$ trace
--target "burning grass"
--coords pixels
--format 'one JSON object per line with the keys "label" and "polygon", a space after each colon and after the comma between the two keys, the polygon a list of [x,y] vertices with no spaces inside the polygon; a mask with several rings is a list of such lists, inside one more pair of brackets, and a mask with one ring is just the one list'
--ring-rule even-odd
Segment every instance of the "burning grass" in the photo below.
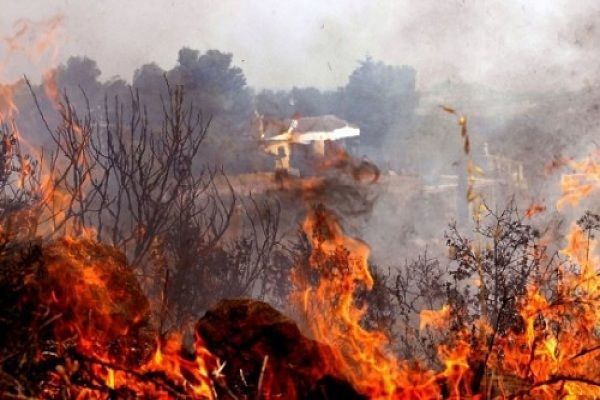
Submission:
{"label": "burning grass", "polygon": [[207,398],[212,397],[208,376],[208,366],[216,361],[197,343],[197,353],[185,354],[180,337],[174,336],[159,339],[151,320],[149,305],[135,277],[127,266],[123,255],[113,248],[87,240],[65,238],[43,246],[38,243],[13,243],[2,250],[0,270],[3,312],[2,327],[2,378],[0,382],[4,396],[10,398],[33,397],[46,398],[136,398],[146,396],[157,398],[167,398],[185,395]]}
{"label": "burning grass", "polygon": [[[252,235],[221,246],[234,214],[236,198],[232,187],[228,198],[215,188],[215,170],[198,168],[195,158],[208,127],[184,99],[183,88],[169,89],[160,134],[144,116],[138,95],[132,95],[132,124],[127,128],[120,110],[113,116],[107,108],[103,132],[88,111],[82,118],[65,97],[59,109],[63,121],[56,130],[48,129],[58,150],[39,164],[20,153],[18,132],[11,126],[3,128],[2,227],[0,234],[0,344],[0,389],[6,398],[88,398],[307,399],[358,398],[387,399],[490,398],[600,398],[600,277],[595,235],[600,228],[600,217],[588,212],[572,226],[560,253],[549,250],[563,239],[539,233],[528,220],[550,206],[536,205],[522,216],[514,207],[494,213],[475,190],[474,179],[481,171],[470,161],[467,199],[475,208],[475,239],[466,236],[453,224],[446,235],[451,262],[445,267],[424,257],[396,272],[387,274],[369,264],[369,245],[344,233],[339,216],[322,204],[325,198],[339,203],[361,197],[362,191],[353,186],[370,185],[380,176],[376,168],[340,152],[331,161],[323,160],[321,176],[305,179],[277,174],[279,190],[302,199],[308,211],[292,252],[294,267],[286,270],[277,229],[278,213],[250,198],[243,203]],[[279,301],[297,315],[311,340],[303,336],[293,322],[262,303],[226,301],[197,323],[203,295],[217,286],[237,295],[255,295]],[[592,159],[571,165],[573,173],[564,177],[559,208],[578,205],[583,196],[594,196],[598,179],[597,163]],[[466,118],[457,119],[466,155],[471,157]],[[249,214],[247,204],[253,204],[257,214]],[[351,177],[345,181],[335,178],[339,174]],[[213,270],[204,264],[217,260]]]}
{"label": "burning grass", "polygon": [[[596,219],[589,214],[572,227],[562,253],[566,258],[563,263],[543,262],[544,254],[531,239],[527,226],[512,222],[496,225],[490,237],[495,244],[487,248],[455,236],[449,240],[459,267],[451,271],[456,281],[473,282],[476,292],[469,295],[469,285],[449,285],[444,296],[448,302],[439,311],[421,310],[421,328],[441,333],[437,343],[437,369],[428,369],[424,360],[402,360],[393,355],[392,338],[379,331],[365,330],[363,320],[367,310],[357,306],[356,295],[362,288],[371,289],[374,283],[367,263],[368,249],[365,244],[344,235],[337,220],[324,209],[314,209],[303,226],[311,241],[312,253],[307,262],[319,275],[318,284],[310,286],[302,279],[296,280],[302,289],[297,297],[306,313],[309,326],[316,338],[335,349],[329,362],[362,393],[376,399],[433,398],[595,398],[600,396],[600,339],[598,335],[600,296],[600,282],[597,270],[598,263],[592,231],[600,228]],[[509,251],[520,255],[509,261]]]}

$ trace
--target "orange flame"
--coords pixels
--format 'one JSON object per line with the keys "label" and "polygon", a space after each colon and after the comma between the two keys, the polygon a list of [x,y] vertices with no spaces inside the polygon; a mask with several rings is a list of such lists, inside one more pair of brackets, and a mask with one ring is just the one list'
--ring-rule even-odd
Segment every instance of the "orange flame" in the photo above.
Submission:
{"label": "orange flame", "polygon": [[[355,293],[360,288],[371,289],[374,283],[368,264],[369,248],[362,242],[344,235],[339,223],[333,215],[321,208],[312,209],[302,226],[312,245],[313,251],[309,259],[310,267],[320,275],[320,280],[316,288],[310,290],[304,289],[299,292],[299,299],[307,312],[309,328],[317,340],[331,346],[332,352],[325,354],[332,369],[351,382],[360,392],[374,399],[419,398],[433,398],[439,396],[439,387],[435,383],[435,373],[412,369],[396,359],[389,348],[389,339],[383,332],[370,331],[362,327],[361,320],[366,310],[356,306]],[[293,279],[300,288],[308,285],[299,270],[295,270]],[[447,352],[448,369],[456,370],[454,354]],[[457,379],[461,378],[448,372],[448,376]],[[461,352],[461,358],[466,354]]]}
{"label": "orange flame", "polygon": [[546,206],[542,204],[534,203],[532,203],[527,209],[525,212],[525,217],[527,218],[531,218],[538,214],[542,213],[546,210]]}
{"label": "orange flame", "polygon": [[[38,66],[46,95],[56,105],[58,98],[58,91],[55,68],[58,62],[60,38],[64,19],[60,14],[40,21],[33,21],[26,19],[20,19],[14,25],[13,33],[0,38],[0,52],[3,60],[0,64],[0,81],[11,81],[17,78],[13,76],[8,76],[8,72],[15,74],[11,71],[16,69],[14,61],[24,57],[31,65]],[[22,88],[23,81],[19,80],[12,84],[0,83],[0,120],[12,119],[17,113],[18,108],[14,101],[16,90]]]}
{"label": "orange flame", "polygon": [[[553,294],[533,284],[519,301],[518,309],[524,329],[496,334],[485,320],[474,321],[477,331],[493,339],[484,367],[493,374],[478,376],[473,363],[479,350],[470,341],[470,332],[455,332],[450,342],[438,346],[438,357],[443,367],[440,372],[424,370],[393,357],[389,347],[389,339],[383,332],[366,330],[360,323],[367,309],[356,304],[356,291],[372,289],[373,281],[368,264],[369,248],[362,242],[345,235],[336,218],[321,206],[310,210],[303,227],[312,247],[308,267],[320,277],[316,286],[312,288],[299,265],[294,272],[293,279],[299,289],[296,296],[307,316],[309,328],[316,339],[332,347],[332,354],[327,354],[330,367],[352,383],[362,393],[374,399],[440,398],[442,385],[451,399],[466,396],[491,396],[491,392],[512,395],[520,393],[533,398],[596,398],[600,396],[600,337],[597,330],[600,325],[600,259],[596,253],[596,241],[576,224],[567,237],[567,246],[561,252],[577,269],[562,268]],[[598,164],[590,160],[572,164],[573,168],[585,175],[586,188],[581,185],[567,185],[566,199],[560,199],[560,204],[576,204],[596,188],[600,175]],[[447,305],[438,310],[422,310],[419,328],[445,330],[452,312]],[[472,392],[475,379],[484,379],[487,392],[477,394]],[[533,205],[530,216],[545,209],[542,205]]]}
{"label": "orange flame", "polygon": [[[166,399],[174,396],[169,385],[160,385],[148,378],[158,374],[180,391],[195,399],[214,399],[211,371],[216,370],[217,360],[205,349],[201,339],[196,337],[193,356],[184,356],[182,335],[175,333],[156,341],[157,345],[152,355],[145,355],[143,342],[146,334],[148,306],[141,299],[131,295],[131,288],[119,281],[125,267],[124,258],[114,251],[88,240],[82,240],[66,237],[46,250],[49,278],[55,288],[49,296],[52,307],[64,315],[54,328],[59,344],[75,339],[76,350],[91,362],[94,375],[103,381],[107,388],[114,390],[126,389],[138,396]],[[73,391],[78,392],[78,398],[108,398],[101,390],[73,387]]]}
{"label": "orange flame", "polygon": [[573,171],[571,174],[562,174],[561,185],[562,196],[557,203],[557,208],[559,210],[567,204],[574,206],[578,204],[583,198],[587,197],[594,191],[600,187],[600,166],[594,157],[589,157],[581,162],[571,161],[569,164]]}
{"label": "orange flame", "polygon": [[451,309],[448,305],[444,305],[440,310],[421,310],[420,315],[420,322],[419,329],[423,330],[429,327],[437,329],[441,329],[447,326],[448,324],[451,313]]}

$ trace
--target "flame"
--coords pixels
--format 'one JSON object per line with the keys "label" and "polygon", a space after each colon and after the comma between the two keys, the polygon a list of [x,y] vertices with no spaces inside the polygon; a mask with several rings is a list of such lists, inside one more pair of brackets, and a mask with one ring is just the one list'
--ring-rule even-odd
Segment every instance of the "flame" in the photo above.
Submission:
{"label": "flame", "polygon": [[18,112],[18,108],[13,99],[15,91],[18,86],[17,84],[9,85],[4,84],[0,84],[0,120],[9,120]]}
{"label": "flame", "polygon": [[569,165],[574,172],[562,175],[561,182],[561,189],[562,195],[560,199],[557,203],[557,209],[561,209],[566,205],[576,206],[582,199],[587,197],[594,191],[600,187],[600,166],[595,157],[591,156],[582,161],[570,161]]}
{"label": "flame", "polygon": [[[391,347],[391,338],[384,332],[366,329],[362,321],[368,309],[358,304],[357,292],[371,290],[375,283],[368,263],[369,249],[366,244],[345,234],[338,219],[325,208],[317,206],[308,212],[303,228],[311,246],[307,273],[300,264],[294,269],[292,278],[298,290],[292,295],[307,316],[307,324],[314,338],[328,346],[323,355],[327,362],[326,372],[346,379],[360,392],[373,399],[485,398],[473,389],[477,373],[475,360],[483,362],[484,373],[490,370],[499,375],[497,385],[502,394],[515,394],[506,375],[519,381],[529,397],[542,399],[600,397],[600,260],[595,239],[575,223],[566,238],[567,245],[561,252],[575,268],[564,267],[551,295],[546,288],[531,284],[519,299],[518,312],[524,328],[496,335],[484,317],[472,322],[475,333],[459,331],[436,349],[440,368],[435,370],[395,357]],[[119,280],[125,273],[126,264],[122,255],[111,253],[93,240],[98,234],[92,226],[64,226],[64,237],[48,247],[49,258],[46,266],[51,287],[46,295],[48,304],[63,318],[54,326],[59,353],[66,354],[74,348],[90,365],[97,382],[105,384],[102,389],[77,386],[69,377],[70,365],[58,367],[54,379],[70,384],[77,398],[110,398],[112,391],[126,390],[136,397],[174,398],[174,387],[187,398],[212,399],[216,397],[214,388],[219,362],[205,347],[200,337],[195,337],[193,348],[187,352],[182,334],[175,332],[163,337],[144,338],[149,305],[132,300],[131,293]],[[561,182],[562,196],[555,206],[560,210],[567,205],[575,206],[600,187],[600,166],[593,156],[580,162],[568,161],[573,173],[563,175]],[[10,52],[31,51],[32,58],[38,59],[54,47],[61,18],[49,21],[49,32],[28,48],[22,44],[32,25],[26,20],[17,25],[14,35],[3,40]],[[358,163],[341,150],[322,162],[319,168],[346,171],[359,182],[375,182],[379,172],[366,161]],[[66,219],[65,212],[74,195],[54,186],[52,174],[42,178],[42,201],[60,226]],[[466,118],[443,106],[444,111],[457,115],[465,154],[469,157],[467,168],[469,179],[468,201],[475,206],[476,214],[480,213],[479,194],[474,191],[474,180],[484,172],[471,160]],[[421,310],[419,330],[447,330],[452,316],[452,306],[444,305],[440,310]],[[281,174],[278,181],[283,189],[298,192],[308,201],[312,199],[310,194],[325,185],[325,177],[297,180]],[[0,85],[0,119],[12,117],[19,111],[14,101],[16,85]],[[43,79],[47,96],[56,101],[58,95],[55,70],[46,70]],[[83,128],[75,122],[70,128],[75,142],[85,146]],[[532,204],[525,214],[529,218],[544,210],[544,205]],[[474,344],[482,336],[491,356],[481,361],[482,345]],[[32,172],[24,160],[20,188],[25,186],[24,178]],[[76,168],[87,163],[84,151],[77,153]],[[92,176],[83,176],[83,190]],[[43,226],[52,233],[55,226]]]}
{"label": "flame", "polygon": [[[555,296],[549,297],[536,286],[530,287],[520,307],[520,313],[525,325],[523,334],[512,333],[502,340],[498,346],[503,352],[502,368],[530,382],[529,395],[540,398],[552,399],[557,397],[572,398],[598,398],[600,394],[600,359],[597,354],[600,349],[600,338],[597,330],[600,325],[600,260],[596,252],[597,241],[578,225],[573,224],[566,238],[567,244],[561,252],[577,269],[562,268]],[[569,162],[577,175],[564,175],[561,184],[563,195],[556,204],[559,209],[568,204],[576,205],[596,189],[599,169],[596,162],[589,158],[581,162]]]}
{"label": "flame", "polygon": [[[120,281],[126,267],[124,258],[113,250],[90,240],[65,237],[45,250],[51,291],[48,296],[50,306],[63,317],[55,326],[55,333],[60,352],[68,353],[74,339],[75,351],[90,363],[92,371],[96,378],[104,383],[107,389],[117,391],[124,389],[138,397],[173,398],[174,390],[195,399],[213,399],[212,374],[218,362],[205,348],[201,339],[196,336],[193,352],[189,355],[185,355],[182,334],[174,333],[162,338],[149,339],[148,305],[143,297],[132,295],[135,291],[125,283]],[[110,398],[109,392],[71,384],[71,390],[77,394],[76,398]],[[153,353],[148,355],[146,349],[148,343],[156,343]],[[156,376],[162,377],[157,380],[150,379]],[[65,379],[57,374],[56,379]]]}
{"label": "flame", "polygon": [[[304,223],[303,228],[312,245],[313,251],[309,260],[310,267],[321,275],[317,287],[310,290],[306,288],[308,284],[305,278],[299,270],[295,271],[293,278],[297,286],[302,289],[298,294],[308,317],[308,323],[312,333],[317,340],[330,346],[332,351],[325,354],[331,369],[352,383],[357,390],[373,399],[422,398],[431,398],[439,395],[439,388],[434,383],[435,375],[431,372],[412,369],[394,357],[389,348],[389,339],[383,332],[365,330],[360,321],[367,309],[356,306],[355,292],[360,288],[372,289],[374,283],[368,264],[369,249],[362,241],[348,237],[344,234],[336,218],[321,206],[310,211]],[[455,368],[450,353],[447,358],[449,368]]]}
{"label": "flame", "polygon": [[[148,316],[149,310],[144,298],[137,298],[121,277],[128,274],[124,256],[94,241],[97,235],[95,227],[68,225],[66,212],[76,196],[85,196],[86,185],[90,184],[91,178],[89,174],[83,177],[82,193],[74,194],[55,185],[55,176],[51,172],[39,177],[39,202],[47,214],[41,220],[38,234],[49,235],[56,233],[57,226],[63,226],[62,237],[45,248],[48,285],[45,297],[48,306],[58,317],[53,325],[57,354],[67,360],[51,375],[49,383],[41,389],[41,398],[55,397],[54,388],[67,385],[73,399],[107,399],[124,390],[128,397],[214,399],[215,393],[212,382],[218,361],[205,347],[201,339],[197,336],[191,349],[185,346],[181,334],[173,333],[153,340],[148,337],[153,331]],[[13,33],[0,39],[0,49],[3,53],[3,60],[0,64],[0,80],[7,80],[6,74],[14,59],[25,58],[33,65],[40,66],[44,91],[53,104],[58,105],[59,93],[56,70],[63,17],[57,16],[50,19],[36,22],[24,19],[15,24]],[[11,122],[19,111],[14,95],[23,88],[24,80],[9,84],[0,84],[0,123]],[[40,172],[16,149],[16,155],[19,159],[19,178],[13,184],[24,190],[27,177]],[[7,147],[25,143],[12,122],[12,135],[2,137],[5,154],[13,154]],[[72,138],[71,145],[85,146],[83,128],[75,122],[67,127]],[[82,385],[71,377],[83,368],[83,362],[96,387]],[[79,151],[75,168],[83,167],[87,161],[84,152]],[[77,355],[75,362],[70,358],[73,354]],[[41,155],[31,152],[39,160]]]}
{"label": "flame", "polygon": [[57,80],[57,76],[56,69],[49,69],[43,72],[42,81],[44,89],[46,95],[55,105],[59,103],[59,90]]}
{"label": "flame", "polygon": [[0,38],[0,44],[4,49],[3,61],[0,65],[0,73],[4,72],[9,67],[13,58],[19,56],[23,56],[34,65],[40,65],[44,68],[49,65],[53,65],[57,62],[59,46],[64,20],[63,15],[56,15],[49,18],[37,21],[33,21],[29,19],[20,19],[13,24],[13,33]]}
{"label": "flame", "polygon": [[13,64],[20,59],[24,58],[32,65],[38,67],[44,89],[49,100],[56,105],[58,101],[58,86],[56,80],[56,72],[55,68],[58,62],[59,51],[62,40],[61,36],[64,19],[60,14],[52,17],[38,21],[34,21],[27,19],[20,19],[15,23],[13,32],[0,38],[0,53],[2,57],[0,64],[0,82],[18,80],[12,84],[0,83],[0,121],[6,121],[15,117],[19,111],[14,99],[15,93],[24,87],[22,79],[12,75],[12,71],[17,69]]}
{"label": "flame", "polygon": [[[559,279],[552,292],[533,283],[519,299],[518,310],[524,328],[501,333],[495,331],[483,317],[473,322],[474,332],[458,331],[438,347],[438,358],[442,367],[439,371],[425,369],[395,357],[390,350],[390,340],[384,332],[365,330],[361,321],[367,310],[357,304],[356,293],[360,290],[370,290],[374,283],[368,264],[369,248],[363,242],[345,235],[336,217],[322,206],[316,206],[309,211],[303,227],[313,249],[308,261],[309,270],[318,275],[318,283],[312,284],[300,265],[296,268],[292,277],[298,290],[294,296],[306,314],[309,328],[316,339],[330,346],[332,351],[326,354],[330,369],[350,381],[357,390],[373,399],[435,398],[446,397],[453,398],[486,396],[499,392],[502,396],[520,395],[543,399],[566,398],[600,398],[600,259],[595,238],[575,223],[566,238],[567,243],[561,253],[574,268],[561,267]],[[588,159],[581,162],[572,162],[571,166],[583,177],[563,179],[564,196],[557,205],[576,204],[596,189],[600,175],[600,169],[595,161]],[[421,310],[419,328],[443,331],[447,328],[453,311],[449,305],[444,305],[440,310]],[[527,211],[530,217],[544,210],[544,205],[535,204]],[[477,379],[482,379],[486,392],[473,392]],[[484,371],[493,371],[482,376],[477,373],[478,360],[483,360]],[[482,338],[488,349],[481,348],[472,340]],[[544,256],[539,248],[532,254],[539,259]],[[480,353],[488,351],[490,355],[482,359]]]}
{"label": "flame", "polygon": [[[370,332],[361,327],[360,320],[365,310],[354,306],[354,293],[361,284],[369,290],[374,285],[367,263],[369,249],[364,243],[348,237],[343,234],[340,226],[334,217],[323,209],[313,209],[307,217],[302,228],[314,247],[309,261],[310,267],[323,275],[317,288],[311,290],[303,289],[302,296],[305,308],[308,312],[310,328],[316,339],[331,346],[333,350],[329,361],[334,370],[339,371],[362,392],[374,397],[391,396],[395,391],[396,384],[390,379],[398,374],[399,369],[385,348],[389,340],[380,332]],[[295,278],[298,285],[306,285],[299,274]],[[358,359],[361,363],[356,365]]]}
{"label": "flame", "polygon": [[107,369],[108,375],[106,379],[106,385],[111,389],[115,389],[115,373],[113,369],[109,368]]}
{"label": "flame", "polygon": [[537,203],[533,203],[526,209],[525,214],[524,214],[526,218],[531,218],[538,214],[542,213],[546,210],[546,206],[542,204]]}
{"label": "flame", "polygon": [[422,330],[426,329],[427,327],[431,327],[437,329],[442,329],[448,325],[451,313],[451,309],[448,305],[444,305],[441,309],[437,310],[421,310],[420,315],[420,322],[419,329]]}

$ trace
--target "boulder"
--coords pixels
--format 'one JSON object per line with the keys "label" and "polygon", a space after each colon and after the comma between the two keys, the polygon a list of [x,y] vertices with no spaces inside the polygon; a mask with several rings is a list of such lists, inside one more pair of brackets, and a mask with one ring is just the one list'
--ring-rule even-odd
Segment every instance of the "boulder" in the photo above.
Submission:
{"label": "boulder", "polygon": [[[260,390],[260,398],[311,399],[333,400],[338,399],[348,400],[365,398],[357,393],[349,384],[335,374],[325,362],[328,347],[305,337],[293,321],[264,302],[247,299],[222,300],[204,316],[196,325],[196,331],[209,351],[226,363],[222,371],[228,390],[241,398],[258,398],[257,394]],[[226,390],[222,395],[227,398]]]}

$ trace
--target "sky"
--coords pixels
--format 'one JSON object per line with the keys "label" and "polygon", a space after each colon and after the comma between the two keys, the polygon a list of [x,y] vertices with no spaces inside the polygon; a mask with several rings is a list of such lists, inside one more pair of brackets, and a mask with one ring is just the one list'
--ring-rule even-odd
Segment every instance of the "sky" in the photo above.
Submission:
{"label": "sky", "polygon": [[[497,90],[534,91],[577,89],[596,82],[600,66],[600,24],[600,1],[526,0],[522,1],[454,0],[354,0],[334,1],[312,0],[295,1],[279,0],[244,1],[240,0],[146,0],[142,1],[106,0],[1,0],[0,38],[13,37],[25,20],[31,31],[43,32],[53,30],[55,47],[42,57],[10,53],[4,38],[0,44],[0,78],[4,80],[16,79],[24,73],[35,76],[41,70],[75,55],[87,56],[97,61],[105,80],[117,75],[130,81],[135,70],[145,63],[154,62],[166,69],[175,65],[178,50],[184,46],[200,50],[216,49],[234,54],[234,63],[242,68],[250,85],[256,88],[289,88],[293,86],[313,86],[323,89],[344,85],[352,71],[367,55],[392,65],[411,65],[417,69],[417,86],[422,90],[449,80],[484,85]],[[48,21],[59,21],[55,26]]]}

